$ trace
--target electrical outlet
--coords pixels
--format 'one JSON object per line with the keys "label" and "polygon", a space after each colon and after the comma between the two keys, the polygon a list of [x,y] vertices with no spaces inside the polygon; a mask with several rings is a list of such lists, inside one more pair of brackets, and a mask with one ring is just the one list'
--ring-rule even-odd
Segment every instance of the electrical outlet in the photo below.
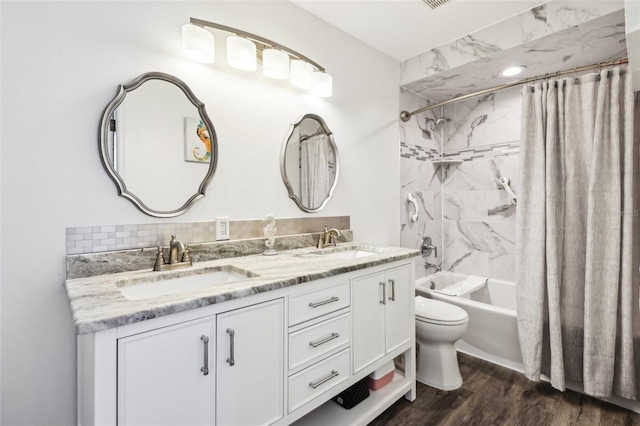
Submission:
{"label": "electrical outlet", "polygon": [[229,236],[230,232],[229,227],[229,217],[217,217],[216,220],[216,240],[229,240]]}

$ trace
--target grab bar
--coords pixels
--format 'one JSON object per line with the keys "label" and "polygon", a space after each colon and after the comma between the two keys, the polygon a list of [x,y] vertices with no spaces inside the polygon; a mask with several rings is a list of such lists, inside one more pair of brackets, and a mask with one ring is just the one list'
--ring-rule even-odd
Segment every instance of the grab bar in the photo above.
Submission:
{"label": "grab bar", "polygon": [[415,213],[413,214],[410,213],[410,218],[411,222],[416,222],[418,218],[419,215],[418,204],[415,198],[411,192],[406,193],[406,201],[411,204],[413,205]]}

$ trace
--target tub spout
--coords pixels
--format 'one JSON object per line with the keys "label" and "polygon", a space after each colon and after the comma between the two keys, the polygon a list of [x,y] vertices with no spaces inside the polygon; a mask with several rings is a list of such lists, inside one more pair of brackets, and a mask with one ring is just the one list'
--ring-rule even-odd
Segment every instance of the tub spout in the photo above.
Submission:
{"label": "tub spout", "polygon": [[442,270],[440,265],[434,264],[428,263],[430,262],[425,262],[425,269],[427,269],[431,268],[435,269],[435,272],[439,272]]}

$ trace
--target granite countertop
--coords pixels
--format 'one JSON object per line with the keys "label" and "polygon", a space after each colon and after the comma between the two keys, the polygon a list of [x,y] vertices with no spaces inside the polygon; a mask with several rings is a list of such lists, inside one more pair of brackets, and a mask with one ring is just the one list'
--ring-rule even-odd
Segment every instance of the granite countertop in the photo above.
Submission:
{"label": "granite countertop", "polygon": [[[199,262],[188,268],[157,272],[150,269],[80,278],[68,279],[65,284],[76,328],[78,334],[86,334],[239,298],[295,285],[315,280],[409,258],[419,255],[419,250],[395,247],[379,247],[356,243],[347,243],[326,249],[306,248],[284,251],[275,256],[254,255]],[[119,288],[125,286],[132,286],[194,275],[206,274],[220,269],[233,272],[245,272],[251,277],[233,282],[140,300],[130,300],[124,297]],[[362,258],[346,259],[331,258],[319,253],[330,253],[357,248],[376,252]]]}

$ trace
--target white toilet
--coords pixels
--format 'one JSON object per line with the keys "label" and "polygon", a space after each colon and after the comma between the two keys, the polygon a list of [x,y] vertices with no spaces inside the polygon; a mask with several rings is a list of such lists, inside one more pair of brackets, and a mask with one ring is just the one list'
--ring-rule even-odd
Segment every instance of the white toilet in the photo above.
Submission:
{"label": "white toilet", "polygon": [[415,301],[416,329],[416,341],[418,346],[417,381],[442,390],[451,390],[459,388],[463,381],[459,371],[456,349],[453,344],[461,338],[467,327],[468,321],[468,315],[464,309],[454,305],[421,296],[416,296]]}

